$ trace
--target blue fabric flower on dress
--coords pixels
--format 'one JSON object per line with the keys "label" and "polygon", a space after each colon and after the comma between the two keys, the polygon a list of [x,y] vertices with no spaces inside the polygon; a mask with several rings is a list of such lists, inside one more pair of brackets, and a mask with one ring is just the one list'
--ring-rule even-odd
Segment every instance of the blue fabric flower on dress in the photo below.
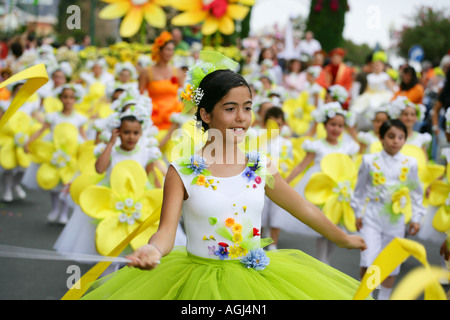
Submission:
{"label": "blue fabric flower on dress", "polygon": [[250,168],[252,167],[246,167],[246,168],[242,174],[242,176],[247,178],[249,180],[247,181],[251,181],[254,180],[256,176],[254,171]]}
{"label": "blue fabric flower on dress", "polygon": [[248,268],[253,268],[258,271],[264,270],[269,264],[270,263],[270,259],[271,258],[267,257],[266,252],[262,249],[256,249],[251,251],[240,261]]}
{"label": "blue fabric flower on dress", "polygon": [[226,247],[220,246],[219,244],[219,248],[214,253],[217,257],[218,255],[220,259],[223,260],[227,258],[228,258],[229,253]]}
{"label": "blue fabric flower on dress", "polygon": [[198,155],[193,155],[190,160],[191,164],[186,167],[192,170],[193,170],[194,174],[197,175],[201,174],[205,168],[206,169],[208,166],[207,164],[206,166],[205,160],[204,158]]}

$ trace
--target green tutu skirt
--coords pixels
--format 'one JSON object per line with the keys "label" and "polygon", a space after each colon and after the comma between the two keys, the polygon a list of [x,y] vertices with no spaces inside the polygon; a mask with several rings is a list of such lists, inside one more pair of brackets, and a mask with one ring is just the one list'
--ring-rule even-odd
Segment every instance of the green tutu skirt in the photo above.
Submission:
{"label": "green tutu skirt", "polygon": [[178,247],[161,260],[161,264],[156,268],[150,271],[146,271],[135,268],[125,267],[114,273],[94,282],[82,299],[91,300],[235,300],[351,300],[360,285],[360,282],[333,268],[298,250],[279,250],[266,252],[271,261],[268,266],[263,270],[258,271],[252,268],[247,268],[238,260],[216,260],[200,258],[187,253],[185,247]]}

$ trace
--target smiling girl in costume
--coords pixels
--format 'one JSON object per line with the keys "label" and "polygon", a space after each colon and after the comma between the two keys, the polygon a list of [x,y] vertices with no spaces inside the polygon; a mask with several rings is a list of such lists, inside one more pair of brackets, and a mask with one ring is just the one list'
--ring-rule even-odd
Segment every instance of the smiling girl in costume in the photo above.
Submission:
{"label": "smiling girl in costume", "polygon": [[[410,235],[415,235],[420,229],[419,221],[426,211],[423,205],[423,194],[418,175],[417,161],[413,158],[403,155],[400,151],[406,141],[407,131],[406,126],[400,121],[396,119],[384,122],[380,129],[380,137],[383,147],[383,152],[364,155],[359,171],[357,183],[352,198],[351,204],[357,218],[356,224],[358,229],[368,245],[368,249],[360,254],[361,277],[386,245],[396,237],[403,238],[408,230]],[[378,300],[388,299],[400,267],[398,267],[381,285]]]}
{"label": "smiling girl in costume", "polygon": [[[192,67],[193,75],[189,82],[191,93],[188,104],[197,106],[197,118],[213,140],[209,140],[202,149],[171,164],[165,180],[161,219],[158,231],[150,238],[149,243],[128,257],[132,262],[129,268],[124,268],[107,278],[99,281],[100,286],[85,294],[84,299],[218,299],[222,300],[249,299],[351,299],[359,285],[357,281],[299,251],[293,250],[265,252],[262,248],[270,242],[260,238],[261,213],[265,193],[273,201],[340,245],[349,248],[365,249],[365,245],[360,237],[347,235],[321,215],[316,207],[308,203],[289,187],[277,172],[270,173],[270,164],[265,156],[255,151],[244,154],[237,145],[244,140],[252,119],[250,89],[243,77],[228,69],[237,67],[235,63],[214,52],[201,52],[201,61],[210,60]],[[178,221],[182,213],[188,239],[186,247],[173,248]]]}

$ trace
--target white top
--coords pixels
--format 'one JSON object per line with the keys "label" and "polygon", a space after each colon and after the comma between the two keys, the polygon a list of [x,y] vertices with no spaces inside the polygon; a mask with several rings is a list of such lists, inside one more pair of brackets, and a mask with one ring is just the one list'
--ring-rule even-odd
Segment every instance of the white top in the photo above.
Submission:
{"label": "white top", "polygon": [[[189,198],[183,202],[182,213],[187,239],[186,249],[190,254],[204,258],[218,260],[241,260],[249,251],[259,248],[261,220],[261,214],[264,206],[265,186],[265,179],[249,167],[239,174],[231,177],[217,177],[210,175],[204,165],[204,159],[198,156],[193,156],[189,158],[183,158],[183,164],[177,161],[171,164],[177,171],[182,180]],[[260,155],[258,164],[265,169],[265,158]],[[191,163],[198,165],[193,167]],[[195,172],[192,168],[198,168]]]}
{"label": "white top", "polygon": [[[18,111],[21,111],[25,113],[29,116],[32,117],[33,113],[39,110],[40,105],[39,104],[39,100],[36,101],[24,103],[19,109]],[[12,100],[7,100],[9,101],[0,101],[0,108],[3,112],[7,111],[11,104]]]}
{"label": "white top", "polygon": [[320,139],[312,141],[310,140],[305,140],[302,145],[302,148],[308,153],[315,153],[314,164],[320,164],[320,162],[326,155],[334,153],[342,153],[350,156],[354,156],[358,153],[360,148],[358,144],[352,140],[346,140],[345,143],[342,139],[337,145],[332,145],[328,143],[325,139]]}
{"label": "white top", "polygon": [[357,136],[357,140],[362,143],[369,147],[370,146],[374,143],[379,142],[380,140],[378,136],[374,133],[375,132],[371,130],[367,132],[362,131],[358,132]]}
{"label": "white top", "polygon": [[299,54],[306,54],[311,57],[313,56],[315,52],[320,51],[322,48],[320,42],[315,39],[310,39],[312,40],[308,41],[304,39],[300,41],[296,49]]}
{"label": "white top", "polygon": [[86,117],[75,111],[73,111],[71,115],[67,116],[62,113],[63,112],[56,112],[48,113],[45,117],[45,122],[49,123],[51,125],[51,129],[53,132],[54,127],[59,124],[62,123],[69,123],[73,124],[76,128],[79,128],[86,124],[88,120],[87,117]]}
{"label": "white top", "polygon": [[403,186],[407,186],[410,194],[413,215],[411,221],[418,222],[425,213],[425,209],[423,206],[423,191],[418,176],[418,171],[417,162],[414,158],[406,156],[401,153],[391,156],[383,150],[378,153],[368,154],[363,156],[362,162],[359,170],[358,179],[351,201],[351,205],[354,210],[356,217],[363,217],[363,224],[367,224],[387,234],[398,234],[398,230],[405,229],[405,216],[401,214],[397,221],[392,219],[392,215],[389,211],[392,206],[392,195]]}
{"label": "white top", "polygon": [[388,86],[387,87],[387,82],[390,78],[390,77],[387,73],[383,72],[382,72],[378,74],[372,73],[367,76],[367,89],[371,92],[375,92],[386,91],[390,90]]}
{"label": "white top", "polygon": [[428,146],[429,144],[432,140],[432,136],[428,133],[420,133],[416,131],[414,131],[412,136],[408,138],[406,143],[409,144],[414,145],[421,148]]}

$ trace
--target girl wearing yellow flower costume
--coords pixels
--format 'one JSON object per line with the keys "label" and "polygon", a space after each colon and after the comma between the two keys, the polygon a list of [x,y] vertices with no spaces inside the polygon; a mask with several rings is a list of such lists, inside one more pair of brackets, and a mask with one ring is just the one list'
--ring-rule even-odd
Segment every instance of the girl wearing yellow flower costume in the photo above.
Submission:
{"label": "girl wearing yellow flower costume", "polygon": [[[368,245],[368,249],[361,253],[361,277],[386,245],[396,237],[405,238],[406,227],[409,223],[409,235],[415,235],[420,229],[420,219],[426,213],[422,203],[423,199],[422,187],[419,182],[417,162],[414,158],[403,155],[400,151],[406,141],[407,129],[401,121],[395,119],[384,123],[380,129],[380,137],[384,148],[381,152],[364,155],[359,171],[357,184],[352,199],[351,204],[357,218],[356,224],[358,229]],[[388,299],[396,276],[399,272],[400,266],[382,283],[378,299]]]}
{"label": "girl wearing yellow flower costume", "polygon": [[[34,154],[39,152],[39,150],[33,150],[32,146],[34,141],[40,138],[47,142],[52,141],[56,142],[57,137],[53,137],[54,129],[60,124],[68,123],[75,127],[76,135],[72,137],[75,142],[80,144],[86,140],[86,136],[84,126],[87,122],[87,118],[78,113],[73,109],[76,102],[82,99],[84,91],[82,87],[77,85],[67,84],[62,87],[59,97],[64,108],[60,111],[49,113],[45,116],[45,121],[42,127],[30,137],[29,141],[25,144],[25,150]],[[58,221],[64,224],[67,223],[68,219],[69,202],[65,199],[61,199],[62,195],[62,189],[60,184],[57,187],[53,186],[45,190],[50,190],[52,209],[48,216],[48,221],[53,222]],[[48,188],[39,183],[38,175],[40,164],[34,163],[27,170],[23,179],[24,185],[31,189],[44,188]]]}
{"label": "girl wearing yellow flower costume", "polygon": [[[267,157],[257,152],[242,153],[239,147],[252,121],[250,88],[244,79],[235,72],[226,69],[230,64],[213,53],[203,53],[202,60],[214,56],[214,63],[204,64],[198,79],[200,83],[196,87],[205,95],[194,97],[198,106],[196,115],[207,132],[216,136],[215,141],[208,141],[204,147],[192,155],[181,158],[171,164],[167,173],[159,229],[149,240],[149,244],[142,247],[129,257],[132,261],[130,267],[121,269],[106,279],[100,279],[83,298],[88,299],[150,299],[154,300],[195,299],[207,300],[306,299],[350,299],[357,290],[358,282],[297,250],[274,251],[266,252],[261,248],[268,244],[260,236],[261,214],[265,193],[275,202],[344,247],[364,249],[365,245],[358,236],[348,236],[317,212],[317,208],[306,202],[286,184],[277,172],[272,175]],[[177,225],[182,213],[187,235],[186,247],[173,248]],[[229,151],[235,151],[232,161],[225,163]],[[220,153],[224,146],[228,148],[226,153]]]}
{"label": "girl wearing yellow flower costume", "polygon": [[[305,140],[301,146],[307,154],[302,161],[294,167],[290,174],[285,180],[289,183],[293,182],[296,177],[303,172],[305,173],[301,180],[296,184],[294,188],[301,196],[305,197],[305,189],[314,173],[321,171],[321,161],[326,155],[334,153],[342,153],[351,156],[355,156],[359,150],[359,145],[351,139],[344,143],[341,137],[347,124],[353,125],[353,119],[351,114],[344,110],[338,102],[330,102],[319,108],[314,111],[315,121],[318,123],[323,123],[327,134],[325,139],[309,140]],[[306,225],[294,219],[289,215],[283,215],[282,230],[292,233],[301,234],[317,239],[317,256],[320,261],[328,263],[334,247],[332,243],[310,228]]]}

